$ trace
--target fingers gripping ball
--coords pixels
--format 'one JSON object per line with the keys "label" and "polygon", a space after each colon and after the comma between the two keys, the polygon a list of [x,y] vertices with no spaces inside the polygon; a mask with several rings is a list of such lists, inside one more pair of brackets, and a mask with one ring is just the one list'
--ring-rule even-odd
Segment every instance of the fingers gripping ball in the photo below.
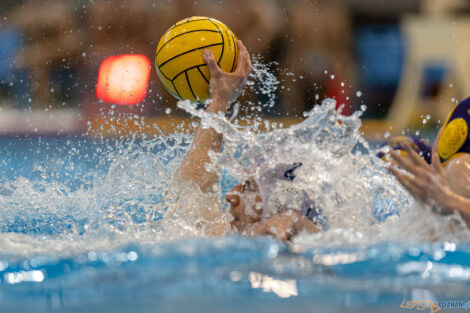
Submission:
{"label": "fingers gripping ball", "polygon": [[[429,164],[431,164],[431,146],[427,140],[416,136],[406,135],[408,136],[402,135],[404,136],[397,136],[392,138],[384,143],[383,147],[387,146],[393,151],[395,151],[401,155],[409,155],[405,150],[404,143],[407,142],[415,152]],[[384,161],[388,161],[388,157],[386,153],[381,151],[376,155]]]}
{"label": "fingers gripping ball", "polygon": [[236,66],[237,54],[237,37],[222,23],[214,19],[206,17],[191,17],[178,22],[165,33],[157,46],[155,60],[157,73],[164,86],[172,95],[178,99],[186,99],[195,102],[202,103],[209,98],[209,87],[210,75],[209,70],[203,59],[202,54],[203,49],[210,49],[214,55],[215,59],[222,70],[229,72],[233,72]]}

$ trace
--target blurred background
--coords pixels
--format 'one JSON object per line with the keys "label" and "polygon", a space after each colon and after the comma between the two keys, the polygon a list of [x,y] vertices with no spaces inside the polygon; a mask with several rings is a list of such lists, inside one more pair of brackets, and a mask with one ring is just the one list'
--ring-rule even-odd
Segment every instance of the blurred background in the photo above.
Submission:
{"label": "blurred background", "polygon": [[[151,135],[156,130],[148,126],[157,123],[159,130],[170,131],[189,116],[176,107],[176,100],[162,87],[153,67],[154,52],[161,36],[171,25],[183,18],[196,15],[214,17],[224,22],[245,44],[253,55],[269,66],[280,82],[273,108],[263,107],[259,113],[263,118],[286,121],[283,125],[300,121],[303,112],[310,109],[326,97],[335,98],[346,115],[366,105],[363,130],[367,138],[378,140],[386,133],[414,132],[442,123],[451,107],[458,101],[470,96],[470,0],[185,0],[2,0],[0,7],[0,134],[7,135],[43,134],[52,135],[82,134],[93,135],[100,133],[111,136],[121,135],[136,129]],[[94,95],[100,63],[109,56],[123,54],[144,54],[153,62],[147,97],[140,103],[132,106],[117,106],[99,101]],[[265,103],[266,96],[248,91],[242,103]],[[241,108],[241,116],[251,113],[248,104]]]}

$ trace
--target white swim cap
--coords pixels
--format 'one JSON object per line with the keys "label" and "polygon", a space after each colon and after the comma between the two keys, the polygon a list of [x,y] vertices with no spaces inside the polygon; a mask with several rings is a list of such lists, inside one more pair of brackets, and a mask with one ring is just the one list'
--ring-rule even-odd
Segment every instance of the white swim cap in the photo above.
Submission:
{"label": "white swim cap", "polygon": [[295,176],[295,171],[302,166],[301,162],[290,164],[279,164],[272,168],[268,168],[261,165],[255,178],[263,203],[263,218],[267,218],[273,214],[275,214],[285,209],[297,210],[300,214],[305,216],[316,223],[320,223],[325,226],[326,217],[321,217],[322,212],[316,208],[315,203],[309,196],[306,191],[300,188],[294,183]]}

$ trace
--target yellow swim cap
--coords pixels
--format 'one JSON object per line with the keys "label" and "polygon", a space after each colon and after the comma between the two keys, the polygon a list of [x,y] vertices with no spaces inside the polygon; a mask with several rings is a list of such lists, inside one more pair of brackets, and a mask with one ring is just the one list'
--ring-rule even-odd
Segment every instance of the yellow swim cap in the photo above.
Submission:
{"label": "yellow swim cap", "polygon": [[438,151],[440,158],[447,159],[459,151],[464,144],[467,138],[468,134],[468,126],[466,121],[462,118],[456,118],[447,124],[441,136],[440,140],[438,144]]}

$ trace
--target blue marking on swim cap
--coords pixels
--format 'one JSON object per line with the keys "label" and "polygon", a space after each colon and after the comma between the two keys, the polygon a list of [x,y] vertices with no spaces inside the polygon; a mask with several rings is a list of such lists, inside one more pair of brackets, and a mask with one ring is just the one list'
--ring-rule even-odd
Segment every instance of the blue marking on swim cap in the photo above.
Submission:
{"label": "blue marking on swim cap", "polygon": [[294,175],[294,171],[301,166],[302,166],[302,163],[300,162],[296,162],[298,163],[294,163],[292,168],[286,171],[283,176],[288,180],[292,181],[294,180],[296,176]]}

